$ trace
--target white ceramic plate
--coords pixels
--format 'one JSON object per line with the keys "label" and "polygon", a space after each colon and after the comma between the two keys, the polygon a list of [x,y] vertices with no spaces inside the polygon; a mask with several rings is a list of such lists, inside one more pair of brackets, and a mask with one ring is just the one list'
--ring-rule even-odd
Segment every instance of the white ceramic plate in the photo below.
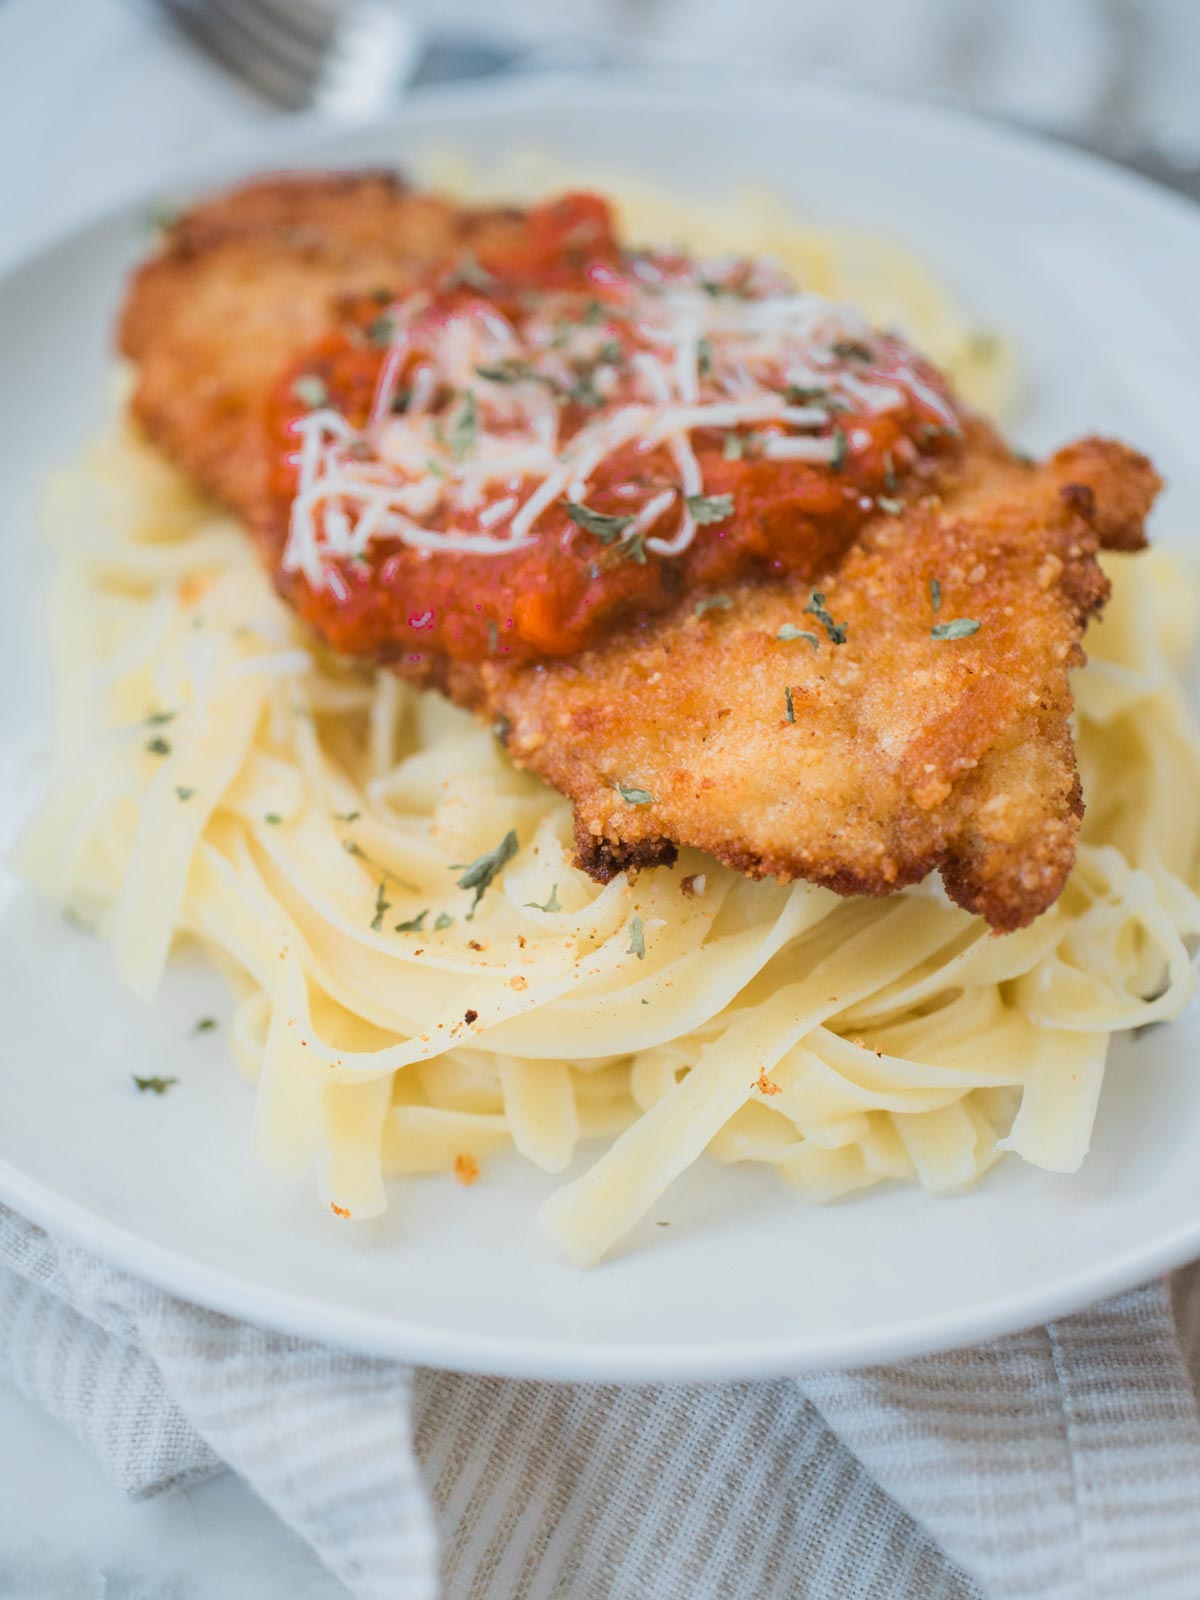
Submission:
{"label": "white ceramic plate", "polygon": [[[555,1181],[515,1163],[490,1162],[484,1183],[467,1191],[447,1179],[397,1183],[387,1217],[349,1229],[318,1207],[311,1191],[259,1172],[250,1164],[251,1093],[225,1059],[221,1035],[188,1036],[197,1016],[228,1014],[221,987],[197,965],[181,963],[151,1010],[120,992],[102,949],[6,878],[0,885],[0,1196],[44,1223],[194,1300],[265,1323],[428,1364],[542,1377],[713,1378],[896,1359],[1033,1324],[1200,1254],[1200,1021],[1195,1014],[1115,1047],[1089,1162],[1069,1179],[1005,1163],[967,1195],[934,1199],[914,1189],[879,1189],[823,1209],[806,1206],[768,1173],[701,1165],[671,1190],[615,1259],[588,1274],[563,1264],[536,1230],[532,1213]],[[1200,532],[1200,211],[1087,158],[938,111],[826,91],[529,81],[415,98],[388,126],[334,133],[301,125],[249,143],[235,160],[171,186],[185,192],[262,167],[389,161],[448,143],[483,163],[497,152],[534,143],[587,167],[647,174],[702,199],[761,179],[819,220],[884,228],[929,258],[982,320],[1015,334],[1029,376],[1021,439],[1034,448],[1099,429],[1150,447],[1173,484],[1156,519],[1160,538],[1186,540]],[[34,600],[44,564],[33,525],[39,481],[101,415],[110,371],[109,336],[124,269],[147,245],[145,198],[54,242],[0,283],[0,502],[3,558],[0,609],[0,779],[6,834],[33,794],[46,704]],[[130,1091],[130,1072],[176,1074],[180,1085],[162,1100]]]}

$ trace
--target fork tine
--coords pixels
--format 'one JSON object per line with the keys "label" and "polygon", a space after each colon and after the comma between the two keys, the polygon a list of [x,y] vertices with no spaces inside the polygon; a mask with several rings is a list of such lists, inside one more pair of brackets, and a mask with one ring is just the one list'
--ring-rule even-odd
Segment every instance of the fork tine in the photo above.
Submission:
{"label": "fork tine", "polygon": [[303,70],[290,60],[284,60],[267,44],[262,43],[242,26],[231,25],[227,13],[217,10],[207,3],[196,4],[191,0],[159,0],[160,7],[189,38],[221,65],[246,81],[261,94],[288,110],[303,110],[310,104],[316,66]]}
{"label": "fork tine", "polygon": [[288,23],[281,22],[269,6],[262,4],[262,0],[201,0],[204,8],[220,15],[233,35],[242,37],[250,47],[299,74],[314,76],[329,41],[329,35],[316,39],[298,32]]}
{"label": "fork tine", "polygon": [[325,49],[346,13],[351,9],[346,0],[243,0],[244,6],[269,15],[276,26],[292,34],[298,34],[315,48]]}

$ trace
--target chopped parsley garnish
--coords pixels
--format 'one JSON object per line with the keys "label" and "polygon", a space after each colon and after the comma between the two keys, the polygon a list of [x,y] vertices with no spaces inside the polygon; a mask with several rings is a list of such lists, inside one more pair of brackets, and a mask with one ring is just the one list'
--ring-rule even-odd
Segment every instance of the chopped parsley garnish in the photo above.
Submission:
{"label": "chopped parsley garnish", "polygon": [[355,841],[348,839],[341,840],[343,849],[350,855],[356,857],[362,857],[364,853],[361,848]]}
{"label": "chopped parsley garnish", "polygon": [[792,690],[789,685],[784,691],[786,720],[790,724],[794,724],[796,720],[794,707]]}
{"label": "chopped parsley garnish", "polygon": [[595,386],[595,366],[577,366],[575,380],[566,394],[566,399],[570,402],[592,410],[604,404],[604,397]]}
{"label": "chopped parsley garnish", "polygon": [[263,819],[265,823],[272,825],[280,825],[283,821],[281,814],[274,812],[270,812],[265,814]]}
{"label": "chopped parsley garnish", "polygon": [[355,810],[341,814],[334,813],[334,820],[347,824],[353,823],[361,817],[361,811]]}
{"label": "chopped parsley garnish", "polygon": [[746,441],[742,435],[733,432],[729,432],[724,435],[723,446],[723,458],[728,461],[739,460],[744,457]]}
{"label": "chopped parsley garnish", "polygon": [[386,876],[378,884],[376,893],[374,915],[370,924],[372,931],[378,932],[382,931],[383,918],[390,906],[385,897],[387,882]]}
{"label": "chopped parsley garnish", "polygon": [[652,803],[653,797],[649,791],[635,787],[626,787],[618,782],[615,786],[624,801],[630,805],[638,806]]}
{"label": "chopped parsley garnish", "polygon": [[429,914],[429,908],[425,908],[415,917],[399,923],[395,927],[394,931],[401,932],[417,932],[422,931],[425,920]]}
{"label": "chopped parsley garnish", "polygon": [[185,802],[191,799],[195,793],[195,789],[190,787],[180,786],[176,786],[175,791],[177,797],[181,802]]}
{"label": "chopped parsley garnish", "polygon": [[644,926],[642,920],[639,916],[634,916],[630,923],[630,942],[625,953],[635,955],[638,960],[645,960],[645,947]]}
{"label": "chopped parsley garnish", "polygon": [[467,390],[451,431],[449,442],[453,460],[458,464],[474,449],[477,437],[477,418],[475,398],[473,390]]}
{"label": "chopped parsley garnish", "polygon": [[162,726],[174,720],[178,713],[174,710],[153,712],[143,719],[143,725],[150,727]]}
{"label": "chopped parsley garnish", "polygon": [[[462,877],[457,880],[457,887],[476,891],[466,918],[469,922],[474,919],[475,911],[485,892],[504,867],[518,853],[519,845],[515,830],[510,830],[496,847],[465,866]],[[464,865],[457,863],[455,871]]]}
{"label": "chopped parsley garnish", "polygon": [[366,338],[371,345],[378,348],[385,348],[392,343],[395,333],[395,321],[391,316],[386,314],[373,319],[366,329]]}
{"label": "chopped parsley garnish", "polygon": [[825,595],[814,591],[809,603],[804,609],[804,614],[812,614],[824,627],[831,643],[838,645],[845,643],[847,633],[847,623],[836,624],[832,616],[825,607]]}
{"label": "chopped parsley garnish", "polygon": [[597,512],[578,502],[564,500],[563,505],[571,521],[586,531],[593,534],[606,544],[611,544],[619,540],[634,519],[631,515],[611,515]]}
{"label": "chopped parsley garnish", "polygon": [[501,745],[506,745],[512,730],[512,724],[509,718],[501,713],[492,725],[492,732]]}
{"label": "chopped parsley garnish", "polygon": [[955,640],[971,636],[980,630],[982,623],[973,619],[959,618],[943,623],[935,624],[931,629],[930,637],[936,640]]}
{"label": "chopped parsley garnish", "polygon": [[712,372],[713,360],[711,341],[706,337],[702,337],[698,342],[697,349],[697,362],[699,375],[703,377],[707,376]]}
{"label": "chopped parsley garnish", "polygon": [[166,756],[170,754],[171,746],[167,740],[160,736],[156,736],[146,742],[144,747],[147,752],[157,756]]}
{"label": "chopped parsley garnish", "polygon": [[828,400],[828,390],[822,386],[809,386],[790,384],[784,390],[785,398],[789,404],[802,404]]}
{"label": "chopped parsley garnish", "polygon": [[901,499],[884,496],[876,496],[876,503],[879,509],[890,515],[899,515],[905,510],[905,502]]}
{"label": "chopped parsley garnish", "polygon": [[936,613],[940,610],[942,599],[942,588],[939,580],[935,577],[930,580],[930,597],[932,610]]}
{"label": "chopped parsley garnish", "polygon": [[562,503],[570,520],[581,528],[597,537],[607,546],[617,545],[620,553],[641,564],[646,563],[646,554],[642,533],[631,534],[628,530],[635,519],[630,515],[611,515],[597,512],[577,502],[564,499]]}
{"label": "chopped parsley garnish", "polygon": [[473,252],[464,252],[459,259],[445,280],[445,288],[466,287],[485,293],[496,285],[497,279],[480,264]]}
{"label": "chopped parsley garnish", "polygon": [[740,284],[727,281],[723,282],[710,279],[701,279],[699,283],[700,289],[714,299],[724,295],[734,298],[744,300],[752,298]]}
{"label": "chopped parsley garnish", "polygon": [[443,912],[436,919],[434,925],[434,931],[442,931],[451,926],[455,920],[453,916]]}
{"label": "chopped parsley garnish", "polygon": [[297,379],[291,387],[294,397],[311,410],[317,409],[325,405],[328,399],[328,388],[323,379],[315,374],[305,374]]}
{"label": "chopped parsley garnish", "polygon": [[218,1024],[216,1018],[209,1016],[199,1018],[191,1030],[193,1034],[200,1034],[213,1031],[217,1028]]}
{"label": "chopped parsley garnish", "polygon": [[835,342],[831,348],[834,355],[842,360],[869,361],[873,359],[873,352],[866,344],[855,340],[841,340]]}
{"label": "chopped parsley garnish", "polygon": [[180,1080],[176,1078],[155,1076],[141,1077],[135,1074],[132,1078],[138,1090],[144,1092],[149,1091],[160,1096],[164,1094]]}
{"label": "chopped parsley garnish", "polygon": [[603,343],[598,354],[598,361],[610,365],[620,365],[625,359],[624,349],[618,340],[609,338]]}
{"label": "chopped parsley garnish", "polygon": [[884,482],[889,494],[894,494],[898,487],[898,479],[895,469],[894,460],[891,450],[884,453]]}
{"label": "chopped parsley garnish", "polygon": [[580,317],[581,324],[585,326],[594,326],[604,321],[609,314],[608,308],[598,299],[592,298],[585,307]]}
{"label": "chopped parsley garnish", "polygon": [[810,631],[802,629],[791,623],[785,623],[779,629],[776,636],[777,641],[788,642],[802,639],[809,643],[814,650],[819,649],[819,641],[818,636]]}
{"label": "chopped parsley garnish", "polygon": [[539,910],[549,914],[559,912],[563,909],[557,898],[557,884],[555,883],[547,900],[541,904],[534,902],[527,902],[525,907]]}
{"label": "chopped parsley garnish", "polygon": [[497,654],[499,638],[498,626],[494,619],[488,619],[486,626],[488,641],[488,653],[491,658]]}
{"label": "chopped parsley garnish", "polygon": [[840,471],[844,466],[848,453],[848,440],[844,429],[839,426],[833,430],[832,441],[833,448],[830,460],[830,465],[833,471]]}
{"label": "chopped parsley garnish", "polygon": [[690,495],[686,497],[686,504],[697,524],[702,526],[716,523],[726,520],[732,515],[734,507],[733,495],[728,494],[711,496],[705,495]]}
{"label": "chopped parsley garnish", "polygon": [[701,618],[710,611],[717,610],[728,610],[732,608],[733,602],[731,598],[724,594],[716,594],[696,601],[693,608],[696,617]]}
{"label": "chopped parsley garnish", "polygon": [[513,384],[523,381],[535,381],[556,389],[554,378],[538,372],[528,361],[516,359],[506,359],[492,364],[476,366],[474,370],[480,377],[492,382],[504,384]]}

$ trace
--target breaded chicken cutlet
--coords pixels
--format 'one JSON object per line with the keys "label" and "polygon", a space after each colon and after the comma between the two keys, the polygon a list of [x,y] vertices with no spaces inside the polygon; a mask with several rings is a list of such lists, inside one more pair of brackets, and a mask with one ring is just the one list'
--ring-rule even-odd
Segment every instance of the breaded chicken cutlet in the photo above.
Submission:
{"label": "breaded chicken cutlet", "polygon": [[625,252],[602,200],[573,195],[529,211],[461,208],[371,173],[262,179],[197,207],[172,228],[130,285],[119,341],[138,369],[132,411],[151,438],[205,488],[244,517],[283,594],[336,649],[386,663],[496,724],[512,757],[574,801],[579,864],[596,877],[673,862],[679,845],[698,846],[747,875],[810,879],[845,894],[883,895],[939,869],[950,897],[1003,932],[1025,925],[1056,900],[1073,862],[1082,804],[1068,716],[1084,626],[1109,593],[1096,551],[1138,549],[1159,481],[1148,460],[1116,442],[1086,438],[1037,465],[1016,456],[898,336],[874,331],[849,309],[798,292],[767,265]]}

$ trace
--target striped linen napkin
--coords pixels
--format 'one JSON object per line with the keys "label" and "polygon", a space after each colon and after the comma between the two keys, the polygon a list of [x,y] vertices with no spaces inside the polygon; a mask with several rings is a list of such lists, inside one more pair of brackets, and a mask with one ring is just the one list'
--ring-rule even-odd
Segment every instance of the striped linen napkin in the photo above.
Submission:
{"label": "striped linen napkin", "polygon": [[934,1600],[1196,1600],[1200,1593],[1200,1265],[1028,1334],[893,1367],[728,1385],[572,1385],[461,1376],[364,1358],[209,1313],[106,1266],[0,1207],[0,1371],[74,1430],[130,1496],[153,1496],[232,1467],[307,1541],[358,1600]]}

